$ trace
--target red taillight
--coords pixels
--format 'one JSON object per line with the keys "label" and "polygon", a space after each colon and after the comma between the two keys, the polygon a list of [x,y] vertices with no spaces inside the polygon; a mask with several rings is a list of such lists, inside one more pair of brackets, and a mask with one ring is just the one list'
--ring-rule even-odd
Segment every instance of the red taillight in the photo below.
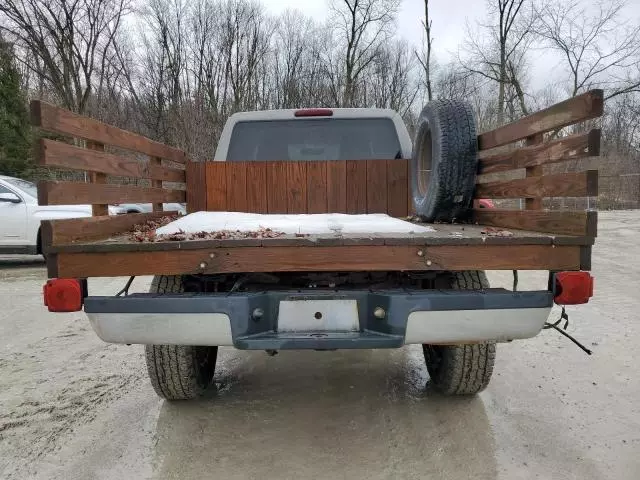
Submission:
{"label": "red taillight", "polygon": [[560,272],[555,274],[555,295],[554,300],[556,304],[563,305],[575,305],[588,303],[589,299],[593,296],[594,284],[594,278],[587,272]]}
{"label": "red taillight", "polygon": [[294,116],[297,117],[308,117],[329,116],[333,116],[333,110],[324,108],[314,108],[310,109],[302,109],[295,111]]}
{"label": "red taillight", "polygon": [[481,199],[478,201],[479,207],[480,208],[495,208],[495,206],[492,200],[486,199]]}
{"label": "red taillight", "polygon": [[83,298],[83,290],[80,281],[73,279],[52,279],[47,281],[43,288],[44,302],[50,312],[73,312],[82,310]]}

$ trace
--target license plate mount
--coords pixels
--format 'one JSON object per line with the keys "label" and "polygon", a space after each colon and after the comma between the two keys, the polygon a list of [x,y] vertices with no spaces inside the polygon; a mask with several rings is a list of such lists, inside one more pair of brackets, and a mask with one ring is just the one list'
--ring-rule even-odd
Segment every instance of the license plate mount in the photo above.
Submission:
{"label": "license plate mount", "polygon": [[330,300],[280,300],[277,324],[278,331],[283,332],[351,332],[360,331],[357,300],[351,299],[334,299]]}

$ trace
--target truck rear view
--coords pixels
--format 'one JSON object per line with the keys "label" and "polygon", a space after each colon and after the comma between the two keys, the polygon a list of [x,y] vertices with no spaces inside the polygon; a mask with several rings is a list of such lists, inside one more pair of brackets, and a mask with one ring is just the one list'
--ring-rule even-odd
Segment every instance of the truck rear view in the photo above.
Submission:
{"label": "truck rear view", "polygon": [[[401,118],[394,111],[373,109],[310,109],[239,113],[227,121],[213,162],[190,163],[174,149],[94,121],[84,129],[77,116],[39,102],[34,108],[35,123],[46,130],[149,154],[151,167],[134,169],[139,160],[120,160],[116,155],[44,140],[40,160],[43,164],[115,175],[125,173],[152,179],[152,188],[121,187],[97,182],[79,187],[47,181],[40,186],[40,202],[46,204],[76,199],[93,204],[135,202],[152,202],[154,213],[48,222],[43,225],[50,275],[48,305],[56,311],[56,298],[73,298],[58,309],[84,309],[96,333],[107,342],[144,344],[149,375],[157,394],[169,400],[195,398],[211,385],[219,346],[275,352],[282,349],[398,348],[408,344],[421,344],[432,383],[445,394],[475,394],[486,387],[491,377],[498,342],[534,337],[541,331],[555,301],[567,304],[586,303],[591,295],[590,252],[595,236],[595,212],[543,211],[542,198],[561,196],[587,197],[597,195],[597,173],[548,174],[543,165],[599,154],[599,130],[544,140],[544,133],[602,114],[602,91],[594,91],[497,129],[477,136],[472,110],[463,102],[435,101],[423,109],[413,145]],[[540,291],[524,292],[490,288],[484,270],[549,270],[549,288]],[[102,297],[90,296],[82,277],[154,275],[150,292]],[[188,210],[195,215],[174,219],[160,211],[161,202],[184,201],[185,191],[169,187],[169,177],[185,179]],[[524,210],[486,208],[492,199],[524,198]],[[503,180],[500,172],[521,172],[520,178]],[[145,224],[152,234],[135,237]],[[525,147],[503,147],[524,140]],[[59,155],[61,149],[73,153],[72,157]]]}

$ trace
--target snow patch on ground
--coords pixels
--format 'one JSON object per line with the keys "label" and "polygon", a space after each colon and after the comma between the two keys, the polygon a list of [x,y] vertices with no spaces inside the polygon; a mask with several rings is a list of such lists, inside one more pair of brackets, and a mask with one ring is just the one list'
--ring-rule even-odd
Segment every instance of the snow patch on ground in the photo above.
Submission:
{"label": "snow patch on ground", "polygon": [[182,217],[156,230],[156,235],[169,235],[182,231],[186,233],[207,232],[214,232],[224,230],[256,231],[263,227],[287,234],[398,234],[423,233],[434,231],[431,227],[421,226],[383,214],[370,214],[354,215],[333,213],[329,214],[302,214],[298,215],[278,214],[261,214],[234,212],[197,212]]}

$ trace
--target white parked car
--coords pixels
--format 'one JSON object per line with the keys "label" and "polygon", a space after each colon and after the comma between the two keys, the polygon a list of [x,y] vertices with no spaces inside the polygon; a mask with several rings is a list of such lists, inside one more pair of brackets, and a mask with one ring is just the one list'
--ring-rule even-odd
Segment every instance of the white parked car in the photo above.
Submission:
{"label": "white parked car", "polygon": [[[37,188],[34,183],[17,178],[0,175],[0,254],[42,254],[40,231],[41,220],[63,219],[85,217],[92,216],[91,205],[71,205],[39,206],[37,198]],[[119,207],[109,206],[109,214],[127,213]]]}
{"label": "white parked car", "polygon": [[[148,213],[152,212],[152,204],[150,203],[142,204],[144,203],[127,203],[125,204],[117,204],[118,207],[124,210],[124,213]],[[176,211],[183,215],[186,215],[186,203],[163,203],[163,211]]]}

